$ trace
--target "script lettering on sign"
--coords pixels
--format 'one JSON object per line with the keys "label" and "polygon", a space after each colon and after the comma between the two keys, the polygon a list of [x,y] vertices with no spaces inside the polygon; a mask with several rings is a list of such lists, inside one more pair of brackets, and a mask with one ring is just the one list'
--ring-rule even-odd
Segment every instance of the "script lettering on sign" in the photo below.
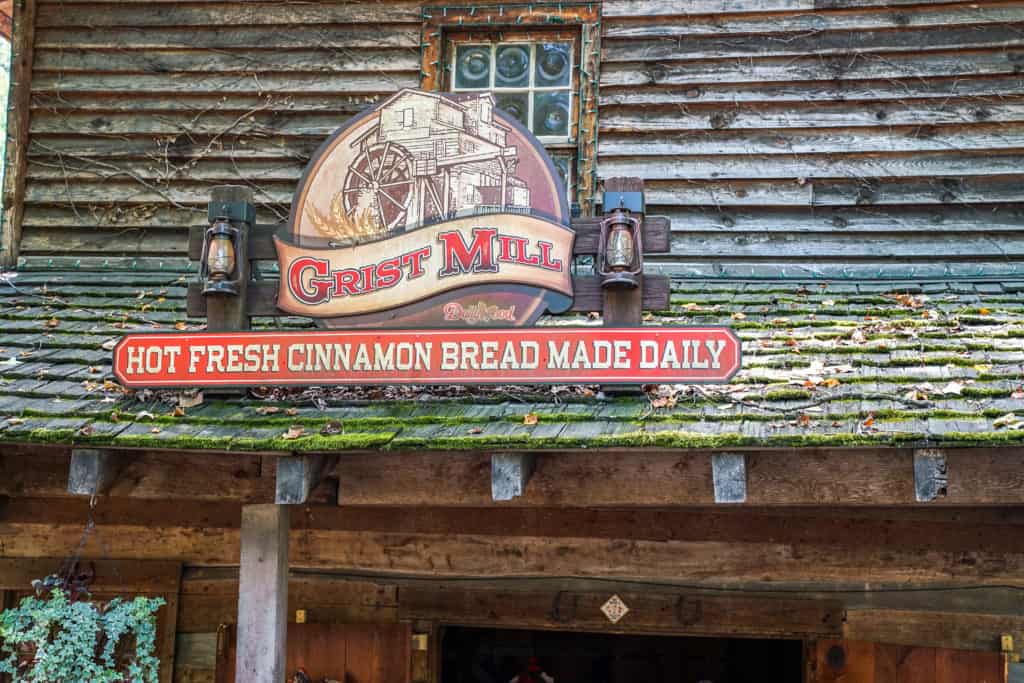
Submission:
{"label": "script lettering on sign", "polygon": [[171,334],[138,334],[126,336],[115,349],[114,372],[125,387],[179,387],[279,385],[510,383],[692,383],[725,381],[740,368],[741,344],[729,328],[701,328],[536,328],[524,330],[481,329],[473,330],[282,332]]}
{"label": "script lettering on sign", "polygon": [[[571,305],[573,240],[564,188],[547,154],[531,134],[497,108],[490,93],[448,95],[406,89],[341,127],[315,154],[296,192],[287,234],[275,238],[282,277],[276,306],[289,313],[316,318],[326,327],[465,327],[485,323],[494,327],[531,325],[544,311],[561,312]],[[503,314],[459,314],[460,310]]]}

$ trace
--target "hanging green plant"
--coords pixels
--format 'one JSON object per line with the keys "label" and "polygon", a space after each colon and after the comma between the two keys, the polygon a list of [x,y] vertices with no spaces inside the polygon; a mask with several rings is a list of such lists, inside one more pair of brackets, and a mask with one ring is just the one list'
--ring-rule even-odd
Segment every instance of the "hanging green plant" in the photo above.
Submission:
{"label": "hanging green plant", "polygon": [[156,612],[165,603],[164,599],[139,597],[129,600],[116,598],[108,602],[74,601],[64,589],[57,587],[43,597],[25,597],[17,607],[0,613],[0,673],[11,674],[13,683],[158,683],[159,661],[156,655]]}

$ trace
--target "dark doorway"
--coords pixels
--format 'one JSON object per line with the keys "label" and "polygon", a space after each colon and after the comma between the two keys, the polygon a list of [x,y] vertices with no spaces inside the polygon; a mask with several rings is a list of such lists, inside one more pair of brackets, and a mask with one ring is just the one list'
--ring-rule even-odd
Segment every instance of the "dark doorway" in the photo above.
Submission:
{"label": "dark doorway", "polygon": [[800,641],[626,635],[449,627],[443,631],[441,683],[508,683],[526,670],[531,657],[535,658],[541,669],[558,683],[802,683],[803,648]]}

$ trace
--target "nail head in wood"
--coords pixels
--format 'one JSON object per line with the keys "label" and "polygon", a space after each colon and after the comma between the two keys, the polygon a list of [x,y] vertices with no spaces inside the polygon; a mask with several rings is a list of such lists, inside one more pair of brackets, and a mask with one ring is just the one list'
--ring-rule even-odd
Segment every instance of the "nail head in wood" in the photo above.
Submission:
{"label": "nail head in wood", "polygon": [[946,459],[944,451],[936,449],[919,449],[914,451],[914,469],[915,493],[917,502],[931,502],[941,497],[945,497],[947,492],[948,472]]}
{"label": "nail head in wood", "polygon": [[106,494],[109,490],[117,476],[117,458],[107,450],[93,449],[72,449],[67,490],[69,494],[78,495],[93,496]]}
{"label": "nail head in wood", "polygon": [[715,503],[746,503],[747,491],[746,463],[744,454],[721,453],[712,455],[712,469]]}
{"label": "nail head in wood", "polygon": [[493,454],[491,460],[492,488],[492,500],[497,501],[508,501],[523,495],[527,484],[535,466],[535,456],[531,454],[517,454]]}

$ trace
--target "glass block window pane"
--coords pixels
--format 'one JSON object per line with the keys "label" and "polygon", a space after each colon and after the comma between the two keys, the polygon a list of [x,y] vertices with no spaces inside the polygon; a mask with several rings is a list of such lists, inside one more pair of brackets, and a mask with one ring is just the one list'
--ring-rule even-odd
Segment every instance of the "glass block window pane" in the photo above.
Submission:
{"label": "glass block window pane", "polygon": [[452,83],[454,91],[490,90],[494,92],[497,106],[528,128],[545,143],[571,142],[575,104],[572,89],[573,47],[571,42],[533,42],[511,41],[499,43],[468,43],[456,45],[453,57],[452,69],[454,76]]}

